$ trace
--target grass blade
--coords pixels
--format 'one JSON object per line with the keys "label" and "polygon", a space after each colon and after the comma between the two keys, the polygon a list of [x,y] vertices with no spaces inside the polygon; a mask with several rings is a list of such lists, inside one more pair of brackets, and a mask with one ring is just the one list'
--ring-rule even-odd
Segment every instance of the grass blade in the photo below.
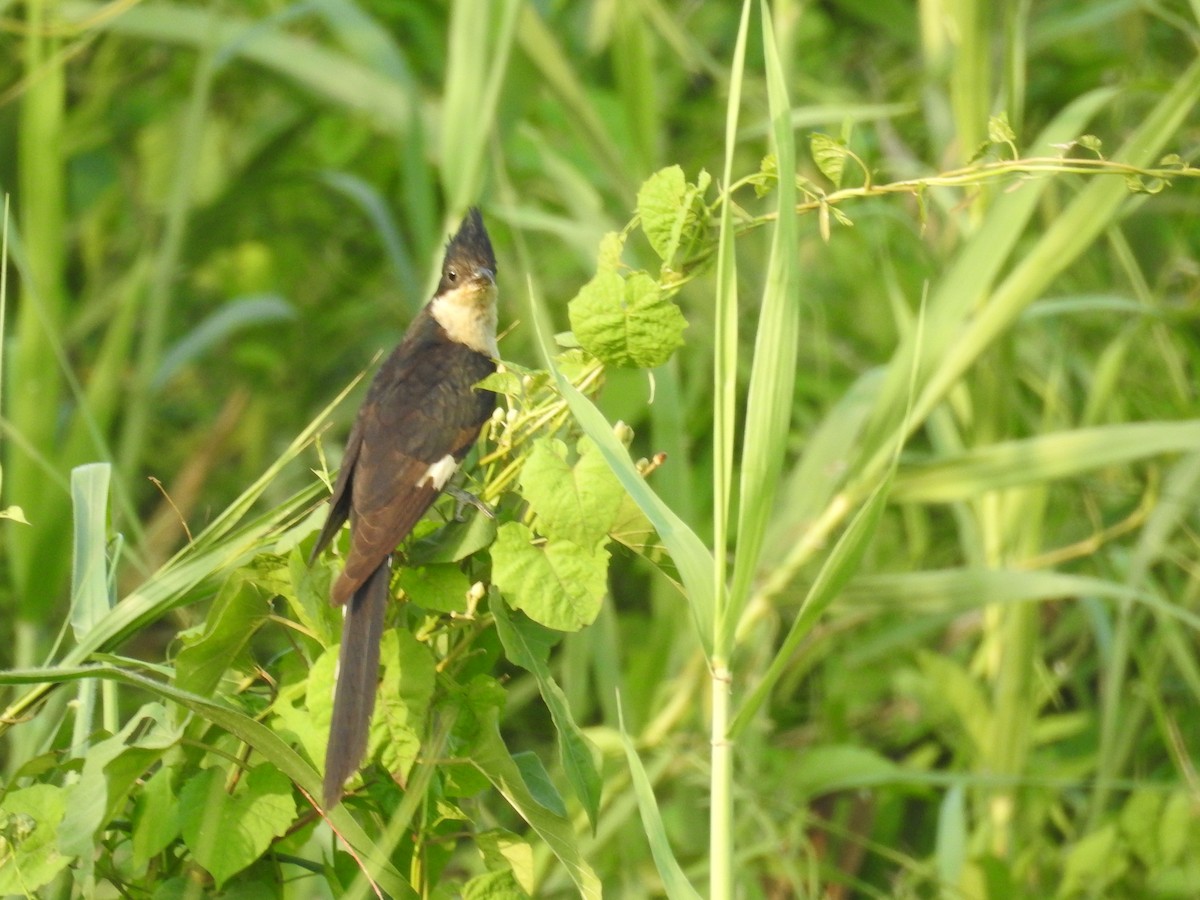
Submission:
{"label": "grass blade", "polygon": [[789,666],[793,654],[801,641],[858,570],[864,552],[877,530],[888,501],[891,478],[881,483],[851,521],[824,562],[790,626],[787,635],[762,679],[742,703],[729,729],[729,739],[740,735]]}
{"label": "grass blade", "polygon": [[764,2],[761,7],[769,105],[773,128],[773,145],[778,163],[778,217],[774,231],[754,350],[747,404],[737,522],[737,544],[728,607],[717,624],[716,652],[724,656],[731,650],[734,631],[758,565],[763,540],[780,479],[791,419],[795,381],[800,305],[796,270],[795,179],[796,158],[787,90],[768,8]]}
{"label": "grass blade", "polygon": [[631,738],[625,730],[623,716],[618,705],[619,726],[622,745],[625,753],[644,831],[658,872],[663,882],[663,887],[670,900],[699,900],[699,894],[687,879],[671,849],[651,783]]}
{"label": "grass blade", "polygon": [[1138,422],[1050,433],[1027,439],[999,442],[932,463],[907,467],[898,474],[891,498],[898,502],[947,503],[973,498],[988,491],[1076,476],[1098,468],[1189,450],[1200,445],[1200,420],[1179,422]]}
{"label": "grass blade", "polygon": [[[726,594],[726,564],[733,483],[738,371],[738,310],[737,269],[731,199],[727,196],[721,204],[718,241],[715,304],[715,332],[713,370],[713,487],[714,580],[717,593],[718,618],[723,617]],[[731,69],[729,92],[726,113],[725,149],[721,186],[727,191],[733,180],[733,160],[737,142],[737,131],[745,64],[745,56],[752,0],[744,0]]]}

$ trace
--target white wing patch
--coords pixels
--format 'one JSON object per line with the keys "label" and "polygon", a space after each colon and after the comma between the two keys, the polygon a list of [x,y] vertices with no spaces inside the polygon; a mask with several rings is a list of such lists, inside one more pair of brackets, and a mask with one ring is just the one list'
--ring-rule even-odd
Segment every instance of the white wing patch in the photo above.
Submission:
{"label": "white wing patch", "polygon": [[440,492],[457,470],[458,464],[452,455],[448,454],[428,467],[417,483],[417,487],[423,487],[430,484]]}

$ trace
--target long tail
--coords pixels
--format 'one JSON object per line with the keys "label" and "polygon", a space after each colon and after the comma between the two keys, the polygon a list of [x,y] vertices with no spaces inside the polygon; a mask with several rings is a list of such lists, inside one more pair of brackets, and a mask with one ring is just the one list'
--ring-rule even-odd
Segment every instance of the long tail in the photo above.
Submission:
{"label": "long tail", "polygon": [[345,781],[357,770],[367,745],[369,728],[377,691],[381,639],[385,617],[391,565],[389,557],[368,577],[346,605],[335,690],[332,718],[325,761],[324,798],[326,808],[332,808],[340,801]]}

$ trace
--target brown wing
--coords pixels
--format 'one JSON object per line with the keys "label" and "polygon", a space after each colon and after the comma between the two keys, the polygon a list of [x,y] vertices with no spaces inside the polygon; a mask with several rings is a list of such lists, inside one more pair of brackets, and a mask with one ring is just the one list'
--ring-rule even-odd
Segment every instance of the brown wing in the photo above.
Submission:
{"label": "brown wing", "polygon": [[[405,538],[441,491],[428,477],[429,467],[451,456],[456,462],[466,455],[494,406],[494,393],[475,390],[474,385],[494,369],[494,363],[481,354],[447,340],[441,328],[425,314],[415,320],[405,339],[377,374],[360,411],[352,438],[355,453],[352,473],[346,478],[352,533],[351,546],[343,573],[335,584],[331,597],[335,604],[343,604]],[[342,498],[335,492],[334,515]]]}

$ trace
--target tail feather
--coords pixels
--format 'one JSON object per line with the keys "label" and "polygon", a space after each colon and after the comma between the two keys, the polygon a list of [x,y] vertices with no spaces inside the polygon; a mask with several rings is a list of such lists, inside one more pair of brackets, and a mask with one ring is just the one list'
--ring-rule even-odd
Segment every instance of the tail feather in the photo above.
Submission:
{"label": "tail feather", "polygon": [[366,748],[377,688],[381,640],[387,603],[390,569],[390,557],[383,561],[359,588],[344,607],[345,615],[339,657],[332,717],[326,755],[324,787],[325,806],[330,809],[341,800],[344,782],[357,770]]}

